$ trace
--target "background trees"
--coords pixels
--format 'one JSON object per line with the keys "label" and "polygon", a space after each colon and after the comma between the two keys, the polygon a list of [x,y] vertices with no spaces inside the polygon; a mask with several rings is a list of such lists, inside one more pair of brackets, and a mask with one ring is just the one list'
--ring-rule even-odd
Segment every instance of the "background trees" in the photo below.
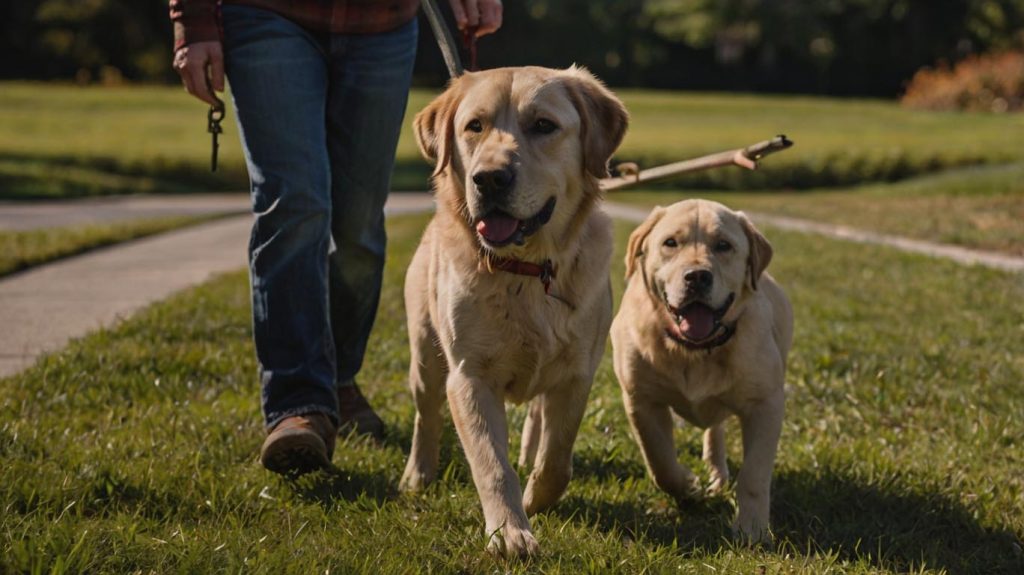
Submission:
{"label": "background trees", "polygon": [[[1024,0],[511,0],[506,3],[506,24],[500,34],[481,40],[481,65],[485,67],[530,64],[564,66],[575,62],[587,66],[612,85],[694,89],[718,89],[894,97],[917,69],[943,61],[953,63],[970,55],[1023,46],[1024,38]],[[170,65],[171,36],[166,0],[22,0],[0,4],[0,78],[75,79],[82,81],[175,81]],[[425,24],[422,29],[418,80],[438,84],[446,74]]]}

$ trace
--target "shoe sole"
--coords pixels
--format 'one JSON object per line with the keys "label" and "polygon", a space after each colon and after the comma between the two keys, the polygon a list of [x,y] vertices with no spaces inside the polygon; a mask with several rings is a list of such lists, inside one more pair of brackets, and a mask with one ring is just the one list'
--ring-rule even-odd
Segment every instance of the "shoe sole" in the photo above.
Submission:
{"label": "shoe sole", "polygon": [[313,431],[306,429],[291,429],[278,432],[273,440],[264,444],[261,453],[261,463],[266,469],[282,475],[295,476],[330,467],[330,460],[327,454],[327,447],[323,440]]}

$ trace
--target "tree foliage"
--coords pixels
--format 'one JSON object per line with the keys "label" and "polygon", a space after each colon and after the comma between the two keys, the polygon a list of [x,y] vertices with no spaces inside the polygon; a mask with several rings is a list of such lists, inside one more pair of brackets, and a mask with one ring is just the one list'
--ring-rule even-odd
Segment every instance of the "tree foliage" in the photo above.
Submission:
{"label": "tree foliage", "polygon": [[[612,85],[700,89],[726,89],[887,96],[896,96],[918,69],[941,62],[953,63],[974,54],[1024,45],[1024,0],[603,0],[519,0],[505,3],[505,25],[499,34],[480,40],[481,64],[485,67],[528,64],[563,66],[573,63],[585,64]],[[148,81],[175,80],[170,67],[171,34],[166,0],[22,0],[0,4],[0,48],[6,56],[0,63],[0,78],[31,78],[126,79]],[[421,81],[442,82],[445,74],[433,38],[423,24],[417,70]]]}

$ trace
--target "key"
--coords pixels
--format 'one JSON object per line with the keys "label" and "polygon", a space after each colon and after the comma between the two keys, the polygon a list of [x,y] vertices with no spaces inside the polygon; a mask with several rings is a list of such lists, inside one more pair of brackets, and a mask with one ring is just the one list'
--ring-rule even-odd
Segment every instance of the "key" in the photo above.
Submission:
{"label": "key", "polygon": [[224,132],[220,124],[224,116],[224,107],[223,103],[218,101],[218,104],[210,107],[208,114],[208,126],[207,130],[211,135],[211,172],[216,172],[217,168],[218,148],[219,150],[218,135]]}

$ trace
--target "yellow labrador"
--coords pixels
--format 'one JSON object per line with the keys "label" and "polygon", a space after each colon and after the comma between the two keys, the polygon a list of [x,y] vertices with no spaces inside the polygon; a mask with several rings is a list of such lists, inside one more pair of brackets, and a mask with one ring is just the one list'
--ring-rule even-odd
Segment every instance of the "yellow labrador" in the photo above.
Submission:
{"label": "yellow labrador", "polygon": [[769,539],[769,502],[771,478],[784,411],[784,371],[792,336],[792,308],[780,286],[764,271],[772,257],[772,247],[743,214],[711,201],[687,200],[665,208],[657,207],[629,239],[626,260],[628,286],[611,330],[615,371],[622,389],[626,410],[649,472],[658,487],[680,500],[701,496],[700,483],[691,471],[679,463],[674,445],[671,411],[704,430],[703,459],[710,466],[711,490],[719,490],[729,481],[723,420],[734,413],[741,420],[744,461],[737,482],[738,513],[733,530],[750,541]]}
{"label": "yellow labrador", "polygon": [[[407,272],[405,295],[411,350],[410,383],[417,409],[411,452],[400,485],[405,490],[417,490],[436,478],[442,422],[441,409],[445,395],[482,504],[490,550],[508,555],[532,554],[538,548],[527,517],[554,504],[567,487],[571,474],[571,453],[595,372],[604,348],[613,311],[608,273],[613,241],[609,218],[598,209],[599,179],[607,174],[607,161],[622,139],[629,119],[623,105],[589,73],[579,68],[560,70],[529,67],[491,70],[462,76],[414,118],[414,127],[422,153],[437,164],[433,178],[437,208]],[[531,402],[523,432],[520,466],[532,470],[524,492],[509,460],[505,402]]]}

